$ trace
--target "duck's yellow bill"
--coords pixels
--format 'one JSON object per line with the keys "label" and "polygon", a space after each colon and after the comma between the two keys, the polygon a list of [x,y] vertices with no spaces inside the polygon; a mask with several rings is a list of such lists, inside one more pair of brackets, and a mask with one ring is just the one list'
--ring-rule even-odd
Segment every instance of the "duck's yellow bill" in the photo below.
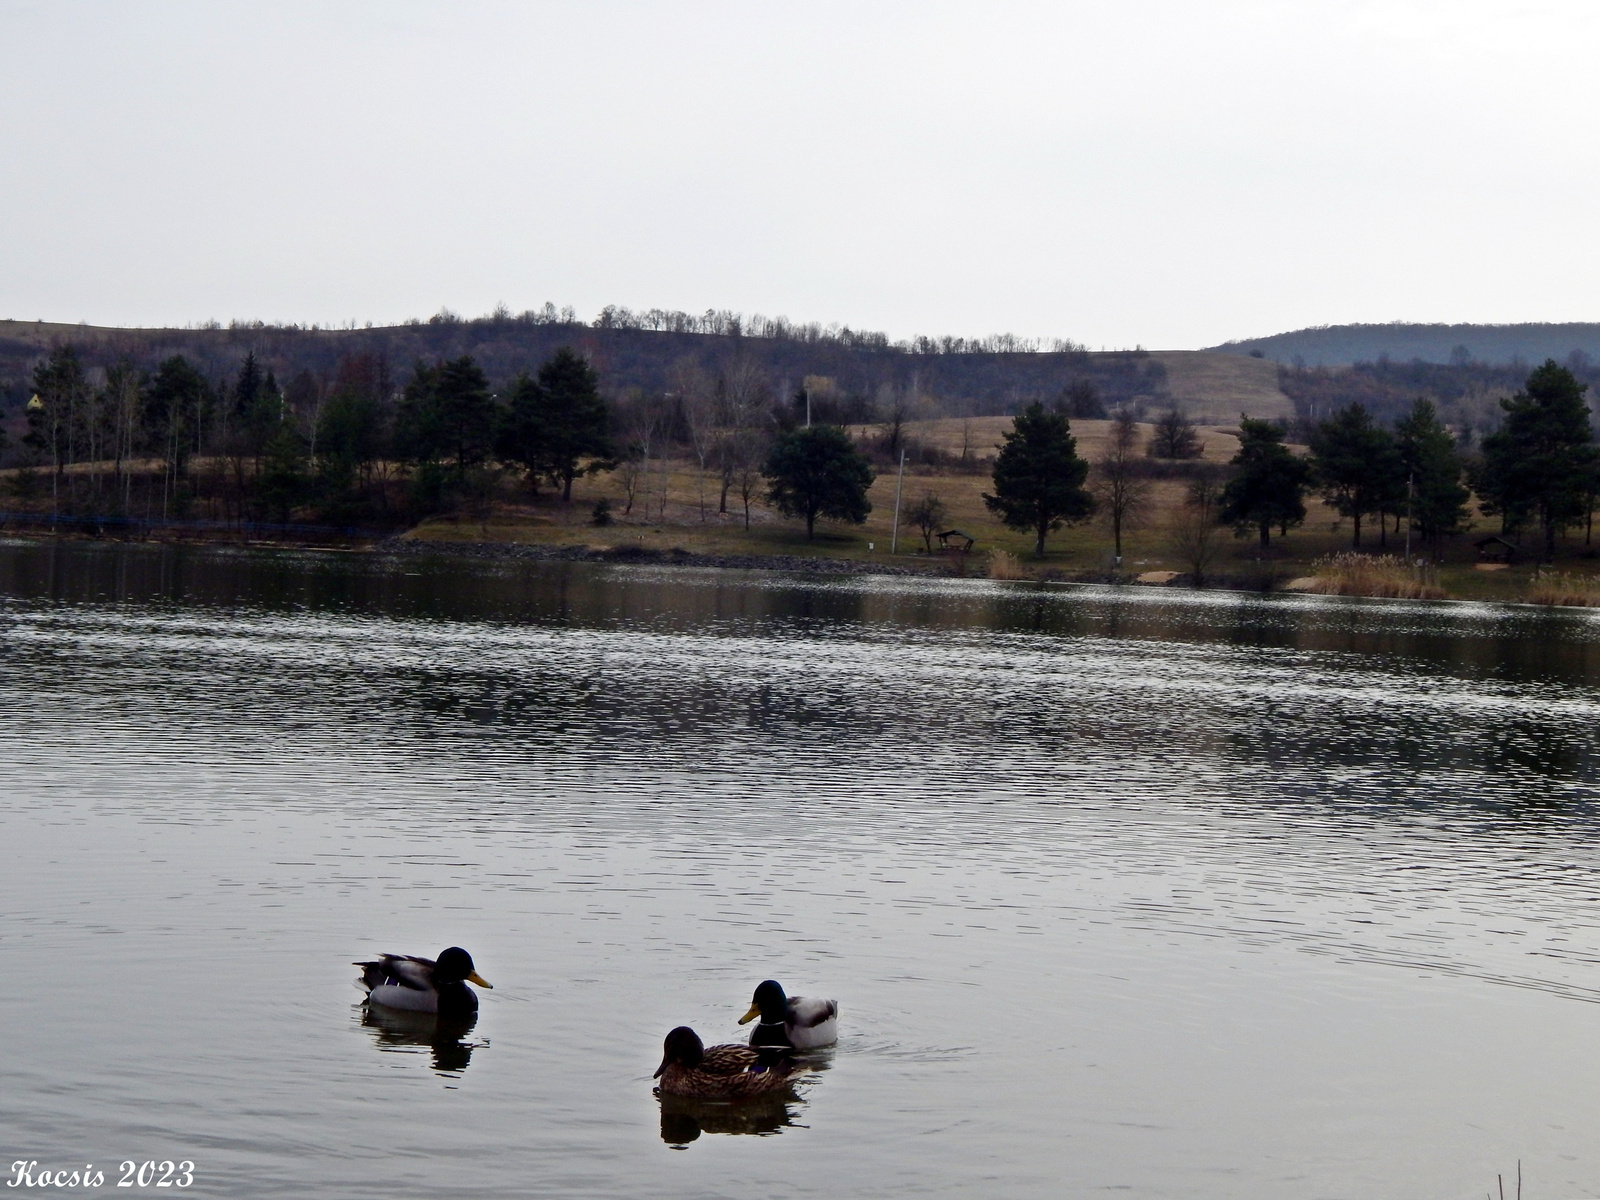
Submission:
{"label": "duck's yellow bill", "polygon": [[468,981],[475,984],[480,987],[493,990],[493,985],[473,971],[466,977]]}
{"label": "duck's yellow bill", "polygon": [[760,1016],[760,1010],[758,1005],[752,1005],[748,1012],[739,1019],[738,1023],[743,1025]]}

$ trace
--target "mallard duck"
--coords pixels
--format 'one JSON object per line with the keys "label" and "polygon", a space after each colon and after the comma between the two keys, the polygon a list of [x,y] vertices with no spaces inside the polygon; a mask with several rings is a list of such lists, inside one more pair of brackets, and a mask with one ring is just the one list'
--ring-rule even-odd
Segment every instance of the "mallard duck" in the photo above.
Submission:
{"label": "mallard duck", "polygon": [[355,985],[366,992],[370,1002],[394,1009],[457,1016],[477,1012],[478,997],[465,983],[470,982],[484,988],[493,986],[477,974],[470,953],[459,947],[449,947],[434,960],[414,956],[385,954],[377,961],[353,963],[364,970]]}
{"label": "mallard duck", "polygon": [[773,980],[765,980],[755,989],[750,1010],[738,1020],[741,1025],[760,1018],[750,1037],[750,1046],[786,1046],[803,1050],[829,1046],[837,1041],[837,1003],[832,1000],[802,997],[787,997],[781,985]]}
{"label": "mallard duck", "polygon": [[689,1027],[677,1027],[665,1037],[663,1059],[653,1076],[660,1080],[659,1090],[662,1094],[703,1099],[741,1099],[771,1094],[788,1087],[797,1065],[784,1054],[735,1044],[724,1044],[705,1048],[699,1036]]}

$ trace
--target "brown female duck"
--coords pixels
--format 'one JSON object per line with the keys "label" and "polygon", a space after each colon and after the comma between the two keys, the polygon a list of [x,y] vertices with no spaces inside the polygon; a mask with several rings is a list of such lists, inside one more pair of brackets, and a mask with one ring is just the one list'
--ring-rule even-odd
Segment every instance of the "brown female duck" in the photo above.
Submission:
{"label": "brown female duck", "polygon": [[677,1027],[665,1038],[663,1059],[654,1076],[660,1080],[659,1089],[664,1094],[704,1099],[740,1099],[766,1095],[788,1088],[797,1069],[793,1060],[780,1051],[730,1044],[705,1047],[697,1034],[689,1027]]}

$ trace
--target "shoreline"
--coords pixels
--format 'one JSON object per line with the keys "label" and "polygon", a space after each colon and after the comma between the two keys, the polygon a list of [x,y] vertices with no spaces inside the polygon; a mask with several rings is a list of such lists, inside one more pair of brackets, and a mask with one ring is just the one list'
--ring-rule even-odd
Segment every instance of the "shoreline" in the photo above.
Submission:
{"label": "shoreline", "polygon": [[[178,546],[213,548],[290,550],[374,556],[464,558],[482,561],[567,562],[762,571],[842,577],[882,576],[905,578],[989,580],[980,559],[969,572],[965,567],[974,560],[945,559],[910,565],[826,556],[697,553],[680,548],[664,550],[628,543],[607,547],[576,543],[559,544],[480,541],[422,540],[396,535],[379,538],[353,538],[343,544],[307,540],[209,536],[137,537],[98,536],[81,530],[52,532],[36,527],[12,530],[0,527],[0,540],[43,545],[53,543]],[[1086,570],[1072,573],[1053,567],[1036,576],[993,581],[1009,583],[1118,586],[1154,591],[1200,592],[1258,596],[1302,596],[1409,604],[1486,604],[1570,612],[1595,611],[1583,605],[1543,604],[1520,599],[1449,596],[1430,598],[1308,592],[1283,586],[1293,573],[1213,574],[1202,588],[1192,588],[1185,573],[1165,583],[1141,582],[1133,575]]]}
{"label": "shoreline", "polygon": [[[761,570],[841,576],[877,575],[907,578],[990,580],[984,559],[936,559],[925,564],[907,565],[823,556],[698,553],[676,548],[663,551],[630,543],[606,548],[577,544],[433,541],[394,537],[370,545],[369,552],[424,556],[430,553],[487,560],[517,560],[537,562],[580,562],[698,567],[737,570]],[[1031,584],[1123,586],[1154,591],[1193,591],[1255,595],[1300,595],[1304,593],[1281,586],[1293,576],[1286,572],[1209,574],[1205,586],[1193,589],[1185,572],[1164,583],[1140,582],[1134,572],[1076,571],[1048,568],[1038,575],[992,581]],[[962,570],[952,569],[951,563],[960,563]]]}
{"label": "shoreline", "polygon": [[437,554],[468,558],[558,562],[583,562],[704,567],[738,570],[767,570],[839,575],[886,575],[906,577],[936,577],[954,572],[919,568],[914,566],[821,556],[741,554],[704,554],[681,549],[659,550],[634,544],[600,547],[574,543],[561,545],[538,543],[448,541],[427,541],[393,536],[371,544],[368,552],[413,555]]}
{"label": "shoreline", "polygon": [[[340,543],[325,540],[236,536],[168,528],[174,536],[119,536],[80,529],[50,531],[49,527],[27,526],[15,529],[0,527],[0,537],[35,543],[125,544],[313,551],[344,554],[468,558],[483,561],[570,562],[766,571],[847,577],[874,575],[907,578],[989,579],[983,557],[931,559],[924,563],[893,563],[825,555],[739,554],[700,553],[676,547],[664,550],[628,542],[608,547],[586,544],[415,539],[399,534],[373,538],[352,537]],[[1140,583],[1133,574],[1089,570],[1071,571],[1052,566],[1036,576],[998,582],[1131,586],[1156,590],[1224,592],[1255,594],[1287,593],[1280,585],[1290,577],[1282,572],[1210,575],[1206,587],[1192,589],[1185,573],[1164,584]]]}

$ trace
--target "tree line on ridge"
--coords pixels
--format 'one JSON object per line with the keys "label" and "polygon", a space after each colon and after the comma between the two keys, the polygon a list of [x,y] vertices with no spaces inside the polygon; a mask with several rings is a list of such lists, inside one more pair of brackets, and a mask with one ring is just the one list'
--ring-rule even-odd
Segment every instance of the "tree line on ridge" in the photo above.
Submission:
{"label": "tree line on ridge", "polygon": [[[742,502],[747,526],[752,502],[761,497],[814,532],[816,520],[865,521],[873,463],[838,425],[869,414],[841,411],[833,397],[800,392],[778,399],[758,373],[679,366],[666,393],[606,400],[593,366],[569,346],[496,389],[472,356],[416,363],[402,385],[379,356],[349,355],[324,384],[302,371],[285,386],[249,352],[226,384],[215,386],[181,354],[142,372],[124,359],[94,377],[71,345],[57,345],[35,369],[23,444],[29,460],[9,481],[14,494],[38,502],[46,488],[53,511],[176,517],[200,513],[232,520],[396,521],[492,502],[509,470],[535,495],[548,486],[570,501],[574,481],[586,473],[619,471],[624,515],[665,502],[664,475],[669,454],[685,453],[698,467],[701,512]],[[1185,503],[1202,524],[1254,535],[1262,548],[1306,520],[1306,497],[1315,493],[1350,523],[1355,548],[1374,532],[1380,547],[1405,523],[1430,548],[1471,524],[1471,500],[1509,536],[1536,529],[1548,557],[1562,534],[1581,526],[1587,541],[1600,491],[1600,450],[1594,442],[1583,385],[1568,367],[1549,361],[1533,370],[1518,393],[1501,401],[1500,427],[1472,448],[1446,426],[1428,398],[1387,426],[1356,402],[1307,427],[1308,455],[1294,453],[1280,424],[1244,418],[1226,480],[1198,472]],[[1078,380],[1050,406],[1035,401],[1017,415],[993,463],[988,508],[1007,526],[1032,533],[1041,555],[1051,532],[1098,515],[1108,521],[1118,559],[1125,530],[1139,523],[1148,490],[1137,421],[1119,410],[1105,454],[1092,465],[1078,455],[1071,420],[1106,414],[1091,385]],[[1199,454],[1199,438],[1176,406],[1156,421],[1143,447],[1146,458],[1185,460]],[[889,459],[913,443],[900,408],[879,414]]]}

